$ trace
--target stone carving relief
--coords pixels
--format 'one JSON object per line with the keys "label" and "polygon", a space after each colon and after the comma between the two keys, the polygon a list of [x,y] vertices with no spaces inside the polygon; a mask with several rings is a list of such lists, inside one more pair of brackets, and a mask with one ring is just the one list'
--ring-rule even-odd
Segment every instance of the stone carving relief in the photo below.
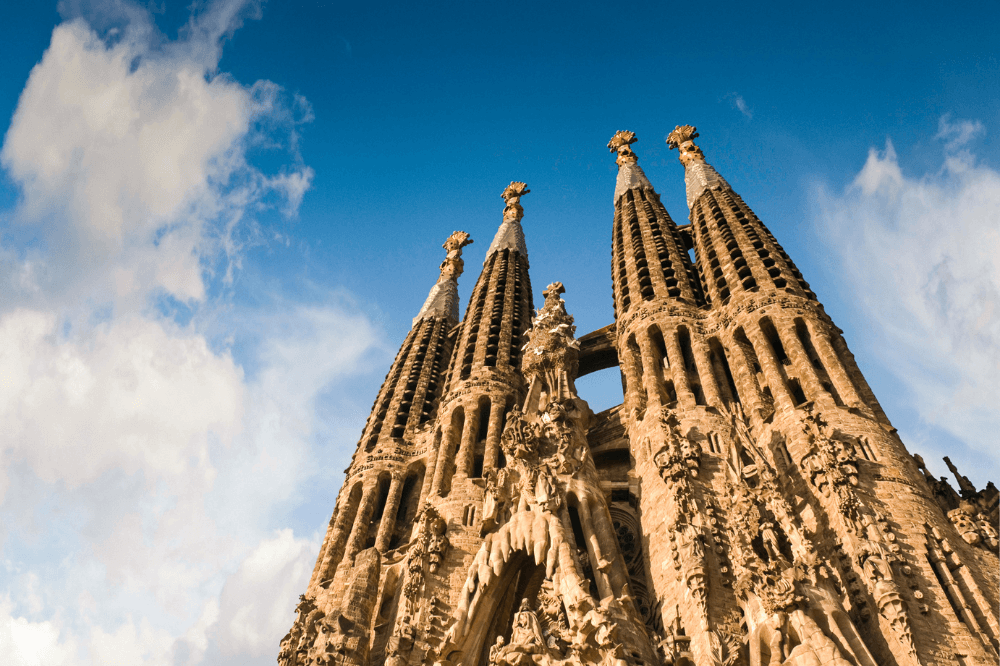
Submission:
{"label": "stone carving relief", "polygon": [[970,502],[963,500],[957,508],[948,512],[948,517],[964,541],[972,545],[980,546],[992,552],[996,552],[998,547],[998,534],[996,529],[985,514],[976,511],[976,507]]}
{"label": "stone carving relief", "polygon": [[802,431],[812,450],[802,461],[801,465],[804,473],[810,482],[823,496],[836,498],[838,511],[845,518],[848,527],[857,531],[860,527],[860,504],[853,490],[858,484],[858,471],[856,450],[852,444],[835,438],[832,429],[819,413],[809,406],[802,420]]}
{"label": "stone carving relief", "polygon": [[616,163],[620,166],[627,164],[633,164],[637,162],[637,158],[630,146],[637,141],[635,133],[631,131],[617,131],[608,144],[609,150],[617,153]]}
{"label": "stone carving relief", "polygon": [[[573,382],[577,371],[579,343],[573,337],[575,328],[560,296],[565,290],[558,281],[545,289],[545,304],[537,313],[523,349],[522,370],[529,383],[523,408],[515,407],[509,413],[500,440],[507,466],[487,475],[483,505],[485,539],[472,562],[440,654],[453,662],[457,653],[467,649],[488,651],[490,663],[514,666],[595,663],[624,666],[632,649],[653,653],[628,588],[628,571],[620,551],[585,437],[592,417],[586,403],[578,398]],[[538,567],[544,574],[538,592],[516,600],[508,641],[484,636],[500,606],[496,595],[488,593],[495,584],[503,585],[525,567]],[[594,598],[582,570],[589,563],[602,589],[600,603]],[[571,525],[570,508],[578,513],[584,534],[583,543],[577,543]],[[615,575],[618,587],[613,595],[604,596]],[[646,647],[634,643],[647,640]]]}
{"label": "stone carving relief", "polygon": [[464,267],[464,262],[461,258],[462,254],[462,249],[466,246],[474,242],[469,233],[462,231],[455,231],[446,241],[443,246],[448,251],[445,259],[440,266],[441,275],[441,279],[456,280],[463,273]]}
{"label": "stone carving relief", "polygon": [[[847,627],[831,622],[825,631],[813,616],[842,612],[837,593],[838,582],[831,567],[816,554],[810,537],[782,493],[776,473],[761,452],[748,428],[735,428],[734,439],[741,450],[731,451],[727,468],[727,488],[731,499],[726,511],[728,517],[731,555],[735,580],[733,588],[742,606],[746,620],[750,663],[756,666],[764,664],[802,665],[813,664],[862,664],[874,666],[874,661],[853,625]],[[836,633],[844,631],[854,634],[849,641]]]}
{"label": "stone carving relief", "polygon": [[[904,579],[910,579],[913,597],[922,611],[926,606],[920,602],[923,596],[912,577],[912,569],[902,556],[894,534],[885,516],[860,501],[855,490],[859,483],[858,454],[853,443],[836,438],[833,430],[817,411],[809,406],[802,421],[802,431],[813,450],[802,460],[802,468],[809,482],[825,497],[835,499],[837,512],[843,517],[849,536],[845,547],[853,553],[853,564],[862,574],[861,578],[879,613],[888,621],[900,643],[915,662],[917,654],[910,625],[909,609],[903,595]],[[853,603],[858,606],[862,617],[867,617],[854,569],[845,566],[843,571]]]}
{"label": "stone carving relief", "polygon": [[690,125],[683,126],[676,126],[674,130],[669,134],[666,141],[670,149],[678,148],[679,152],[679,158],[683,165],[687,165],[694,161],[704,162],[705,158],[703,152],[692,140],[699,137],[695,127]]}
{"label": "stone carving relief", "polygon": [[653,460],[659,471],[661,477],[666,482],[677,482],[689,476],[695,479],[698,475],[702,450],[698,443],[681,434],[679,429],[680,423],[676,416],[668,408],[661,408],[659,419],[660,427],[664,435],[664,441],[662,445],[653,455]]}

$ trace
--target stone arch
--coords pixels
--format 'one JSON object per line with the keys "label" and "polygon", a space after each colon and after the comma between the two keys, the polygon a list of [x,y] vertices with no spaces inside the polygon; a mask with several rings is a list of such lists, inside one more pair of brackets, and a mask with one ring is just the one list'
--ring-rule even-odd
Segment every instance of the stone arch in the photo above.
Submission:
{"label": "stone arch", "polygon": [[577,568],[562,521],[555,514],[530,511],[522,511],[515,514],[497,532],[488,534],[469,568],[465,584],[459,597],[454,623],[445,639],[452,651],[467,655],[464,666],[476,666],[491,629],[499,631],[498,627],[505,611],[501,606],[501,601],[519,602],[529,594],[537,594],[537,589],[531,590],[524,583],[518,599],[507,599],[506,592],[515,584],[537,577],[539,585],[542,579],[551,579],[566,608],[586,607],[594,605]]}

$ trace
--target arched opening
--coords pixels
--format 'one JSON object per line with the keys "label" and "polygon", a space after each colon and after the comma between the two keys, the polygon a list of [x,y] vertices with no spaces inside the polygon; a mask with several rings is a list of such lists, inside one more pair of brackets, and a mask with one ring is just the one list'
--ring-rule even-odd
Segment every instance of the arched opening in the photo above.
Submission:
{"label": "arched opening", "polygon": [[468,645],[469,651],[478,655],[475,660],[464,659],[465,666],[484,666],[489,663],[489,650],[496,642],[498,636],[502,636],[505,643],[510,641],[514,616],[523,601],[527,600],[531,608],[537,608],[539,591],[545,579],[545,567],[534,563],[531,557],[524,553],[520,553],[512,558],[498,584],[494,581],[488,594],[488,598],[480,602],[489,604],[482,610],[492,609],[491,613],[480,611],[479,618],[474,620]]}
{"label": "arched opening", "polygon": [[576,389],[581,398],[585,399],[593,412],[597,413],[602,412],[612,407],[622,404],[624,397],[620,379],[621,375],[619,368],[615,366],[590,373],[584,377],[576,379]]}
{"label": "arched opening", "polygon": [[677,330],[678,341],[682,356],[682,361],[685,373],[688,383],[695,398],[697,405],[706,406],[707,402],[702,388],[700,376],[693,352],[690,332],[686,326],[679,326]]}
{"label": "arched opening", "polygon": [[377,488],[376,501],[365,539],[364,549],[370,548],[374,546],[379,526],[383,517],[386,504],[391,483],[391,476],[386,473],[379,476]]}
{"label": "arched opening", "polygon": [[409,538],[413,522],[417,514],[419,496],[423,481],[425,470],[423,463],[417,463],[407,474],[402,487],[398,509],[396,514],[392,538],[389,543],[389,548],[394,549],[405,543]]}
{"label": "arched opening", "polygon": [[480,400],[478,411],[478,421],[475,448],[473,454],[472,469],[470,474],[470,478],[481,478],[483,473],[483,468],[486,444],[489,432],[489,424],[491,413],[491,401],[487,396]]}
{"label": "arched opening", "polygon": [[440,488],[440,495],[445,498],[450,492],[452,480],[456,469],[456,462],[460,452],[462,436],[465,424],[465,416],[464,409],[460,406],[452,412],[450,424],[445,435],[448,442],[446,449],[448,455],[438,465],[443,465]]}

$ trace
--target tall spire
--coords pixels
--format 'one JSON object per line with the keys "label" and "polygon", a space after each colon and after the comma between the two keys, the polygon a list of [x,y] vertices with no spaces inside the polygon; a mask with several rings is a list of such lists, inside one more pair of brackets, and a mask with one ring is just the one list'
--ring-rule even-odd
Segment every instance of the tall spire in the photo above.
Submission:
{"label": "tall spire", "polygon": [[678,148],[679,152],[679,159],[685,167],[686,173],[685,177],[687,202],[690,209],[700,195],[707,189],[729,188],[728,184],[713,167],[707,164],[703,153],[699,147],[693,143],[693,139],[700,136],[693,125],[677,126],[668,136],[666,141],[670,149]]}
{"label": "tall spire", "polygon": [[713,303],[726,305],[735,294],[768,290],[780,290],[815,300],[815,296],[790,258],[767,228],[718,172],[706,162],[702,150],[692,141],[700,135],[693,125],[676,126],[666,139],[669,148],[678,149],[680,162],[684,165],[687,201],[694,234],[696,255],[706,279],[708,293]]}
{"label": "tall spire", "polygon": [[677,227],[661,203],[659,197],[637,163],[637,158],[630,145],[637,140],[634,131],[617,131],[608,144],[609,151],[617,153],[616,162],[619,168],[614,196],[615,214],[613,230],[613,262],[612,269],[616,316],[620,317],[643,301],[658,299],[674,299],[694,305],[702,304],[703,298],[699,282]]}
{"label": "tall spire", "polygon": [[467,232],[454,231],[443,246],[449,252],[440,267],[441,274],[420,311],[414,319],[411,330],[404,341],[378,395],[361,439],[366,452],[372,451],[380,441],[398,440],[407,436],[429,420],[435,408],[443,386],[440,380],[453,347],[453,339],[448,334],[458,321],[458,303],[457,280],[463,269],[461,251],[463,247],[473,242]]}
{"label": "tall spire", "polygon": [[524,182],[513,181],[505,189],[501,195],[506,204],[503,213],[503,220],[489,249],[484,260],[484,265],[494,253],[506,249],[519,252],[527,262],[527,253],[524,235],[520,222],[523,217],[524,212],[519,199],[530,191]]}
{"label": "tall spire", "polygon": [[425,317],[444,316],[456,323],[459,319],[457,280],[464,270],[464,262],[461,258],[463,248],[474,242],[468,233],[463,231],[454,231],[443,246],[447,251],[447,255],[440,267],[440,276],[437,282],[431,289],[427,299],[417,316],[413,320],[413,327]]}
{"label": "tall spire", "polygon": [[632,189],[654,190],[641,168],[637,163],[637,157],[630,146],[638,140],[634,132],[621,130],[616,132],[608,144],[609,151],[617,153],[616,162],[619,168],[614,197],[615,204],[625,192]]}

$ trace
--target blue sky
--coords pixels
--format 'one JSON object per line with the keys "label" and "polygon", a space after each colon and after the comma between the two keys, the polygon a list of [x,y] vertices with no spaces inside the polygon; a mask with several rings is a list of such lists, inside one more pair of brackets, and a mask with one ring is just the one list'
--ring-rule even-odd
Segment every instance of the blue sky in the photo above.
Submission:
{"label": "blue sky", "polygon": [[[437,275],[444,240],[456,228],[473,234],[459,291],[467,297],[502,213],[501,191],[512,179],[528,182],[524,219],[536,304],[546,283],[561,280],[581,334],[611,323],[610,235],[616,167],[605,143],[620,128],[637,132],[640,163],[678,224],[686,220],[682,167],[663,141],[675,124],[697,124],[706,156],[762,218],[792,256],[839,326],[904,442],[942,476],[946,454],[978,485],[1000,478],[995,399],[1000,393],[1000,140],[1000,83],[994,3],[943,12],[939,4],[868,3],[830,8],[796,4],[521,5],[198,2],[142,6],[124,1],[79,0],[8,6],[0,46],[0,110],[6,129],[0,159],[0,416],[0,545],[7,574],[0,590],[0,641],[15,645],[16,664],[271,664],[309,573],[349,457],[388,365]],[[580,380],[582,394],[599,410],[622,399],[614,370]]]}

